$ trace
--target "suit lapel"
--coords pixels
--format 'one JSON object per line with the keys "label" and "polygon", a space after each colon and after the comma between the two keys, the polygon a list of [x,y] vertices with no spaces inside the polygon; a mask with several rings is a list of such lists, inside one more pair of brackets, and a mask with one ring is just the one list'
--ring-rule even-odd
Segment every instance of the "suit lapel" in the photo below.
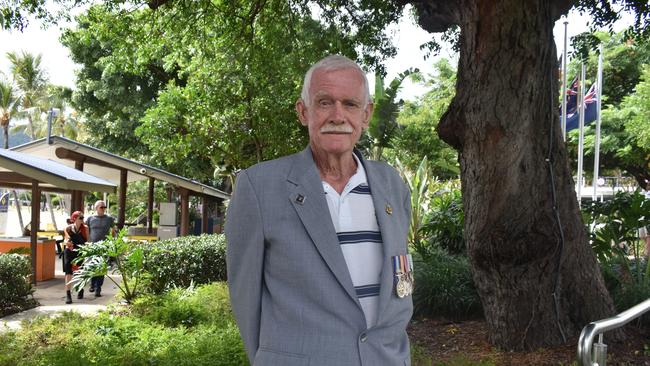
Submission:
{"label": "suit lapel", "polygon": [[308,233],[321,256],[341,285],[351,298],[360,306],[335,230],[329,214],[329,209],[325,198],[321,180],[313,160],[310,148],[308,146],[304,151],[298,154],[288,178],[289,186],[289,199]]}
{"label": "suit lapel", "polygon": [[357,154],[364,165],[368,182],[370,188],[378,225],[382,236],[384,254],[382,267],[377,320],[378,325],[381,320],[381,316],[391,297],[393,289],[393,278],[391,257],[397,254],[406,254],[403,249],[400,253],[398,245],[401,241],[395,238],[395,233],[400,232],[397,227],[399,218],[392,214],[392,211],[397,208],[397,202],[393,202],[393,196],[387,194],[385,186],[386,182],[382,180],[377,171],[364,161],[360,154]]}

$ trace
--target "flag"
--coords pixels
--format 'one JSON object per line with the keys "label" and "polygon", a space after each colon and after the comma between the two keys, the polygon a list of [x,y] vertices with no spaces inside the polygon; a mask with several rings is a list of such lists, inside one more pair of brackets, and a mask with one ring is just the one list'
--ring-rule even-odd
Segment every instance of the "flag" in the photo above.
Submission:
{"label": "flag", "polygon": [[[584,122],[585,126],[592,122],[596,120],[597,116],[597,92],[596,83],[594,83],[587,92],[584,97],[584,105],[585,115]],[[575,108],[574,109],[574,113],[567,113],[566,126],[566,130],[567,132],[574,129],[579,128],[579,122],[580,112],[579,108]],[[572,111],[569,108],[567,102],[567,112]]]}
{"label": "flag", "polygon": [[[566,113],[567,119],[572,115],[577,112],[579,83],[577,75],[569,85],[566,90],[566,107],[567,111]],[[560,107],[560,115],[562,115],[561,105]]]}

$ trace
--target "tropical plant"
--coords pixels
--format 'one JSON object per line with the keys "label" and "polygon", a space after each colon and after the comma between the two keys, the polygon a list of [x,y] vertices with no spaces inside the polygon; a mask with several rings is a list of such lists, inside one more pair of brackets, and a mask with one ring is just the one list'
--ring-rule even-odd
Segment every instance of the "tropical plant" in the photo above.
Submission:
{"label": "tropical plant", "polygon": [[116,237],[111,237],[99,242],[85,244],[78,249],[78,255],[74,261],[78,264],[82,264],[81,268],[73,274],[72,283],[76,291],[86,286],[93,276],[105,276],[110,272],[121,275],[121,281],[116,281],[111,276],[107,276],[118,288],[126,302],[130,303],[137,296],[143,270],[144,257],[142,248],[134,241],[126,240],[127,229],[123,228],[118,233]]}
{"label": "tropical plant", "polygon": [[427,194],[432,180],[429,176],[427,158],[424,156],[417,170],[414,173],[407,168],[398,160],[396,161],[398,169],[406,182],[411,194],[411,220],[409,226],[408,243],[418,251],[424,243],[423,238],[420,231],[424,223],[425,216],[429,206],[429,199]]}
{"label": "tropical plant", "polygon": [[427,257],[432,248],[437,247],[445,250],[449,253],[455,255],[466,255],[464,235],[464,217],[460,184],[458,180],[441,182],[435,182],[431,190],[429,208],[424,224],[421,229],[422,234],[427,242],[427,249],[420,253],[423,257]]}
{"label": "tropical plant", "polygon": [[[73,140],[79,140],[81,132],[81,122],[78,117],[78,113],[70,107],[70,103],[72,96],[72,89],[63,86],[51,85],[47,85],[47,95],[42,108],[47,111],[47,118],[51,120],[51,134],[66,137]],[[36,133],[36,137],[45,137],[48,133],[47,128],[47,124],[43,123],[38,126]]]}
{"label": "tropical plant", "polygon": [[433,75],[412,74],[411,77],[415,78],[430,91],[415,101],[406,101],[403,105],[398,116],[399,132],[391,141],[392,148],[385,151],[385,155],[389,161],[397,159],[412,170],[416,170],[424,156],[428,157],[429,174],[444,179],[458,177],[460,172],[458,164],[458,154],[453,148],[441,140],[436,131],[438,122],[454,96],[454,90],[456,82],[456,70],[447,59],[441,59],[434,64],[435,71]]}
{"label": "tropical plant", "polygon": [[397,119],[403,100],[396,100],[403,80],[413,73],[418,73],[419,69],[409,69],[396,76],[388,87],[384,90],[384,81],[380,74],[376,71],[375,78],[374,111],[370,121],[368,131],[372,146],[372,159],[381,161],[384,148],[391,147],[391,141],[398,131],[398,126]]}
{"label": "tropical plant", "polygon": [[0,126],[2,127],[4,138],[4,147],[6,150],[9,146],[9,126],[12,119],[18,112],[18,107],[21,102],[21,100],[14,89],[13,84],[5,80],[0,80]]}
{"label": "tropical plant", "polygon": [[28,124],[24,127],[17,126],[17,130],[28,128],[30,136],[34,139],[36,138],[36,131],[35,120],[39,120],[43,103],[46,97],[47,78],[41,64],[42,58],[40,54],[36,56],[23,50],[22,55],[15,52],[8,52],[6,55],[11,65],[10,66],[11,73],[21,94],[21,115],[27,118]]}
{"label": "tropical plant", "polygon": [[482,309],[480,300],[473,281],[468,257],[451,255],[439,247],[433,247],[428,253],[428,258],[422,258],[416,252],[414,268],[416,286],[413,297],[414,307],[414,314],[419,317],[442,316],[454,319],[464,319],[481,315]]}
{"label": "tropical plant", "polygon": [[617,309],[622,311],[650,297],[650,262],[646,256],[641,253],[642,246],[639,242],[639,228],[650,225],[650,200],[646,199],[640,192],[619,192],[613,199],[602,202],[594,202],[583,207],[583,214],[587,223],[591,225],[590,235],[593,248],[600,262],[606,285],[612,296]]}

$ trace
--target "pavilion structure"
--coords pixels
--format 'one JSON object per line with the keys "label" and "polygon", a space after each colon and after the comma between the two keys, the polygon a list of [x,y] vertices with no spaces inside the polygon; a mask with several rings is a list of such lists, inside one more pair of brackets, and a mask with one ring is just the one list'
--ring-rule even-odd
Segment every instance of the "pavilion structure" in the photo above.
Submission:
{"label": "pavilion structure", "polygon": [[[200,197],[202,206],[202,225],[201,232],[208,232],[208,207],[212,202],[216,202],[218,208],[224,200],[230,199],[228,194],[215,188],[187,178],[132,160],[111,153],[73,140],[58,136],[52,136],[37,140],[13,148],[10,150],[53,161],[109,182],[119,187],[118,192],[118,207],[117,224],[120,228],[125,226],[126,192],[129,183],[148,179],[147,224],[148,233],[152,233],[153,202],[154,184],[156,180],[165,182],[174,188],[180,198],[180,236],[189,235],[189,202],[190,196]],[[83,198],[84,192],[93,191],[90,187],[76,187],[72,190],[71,211],[78,210],[83,211]]]}

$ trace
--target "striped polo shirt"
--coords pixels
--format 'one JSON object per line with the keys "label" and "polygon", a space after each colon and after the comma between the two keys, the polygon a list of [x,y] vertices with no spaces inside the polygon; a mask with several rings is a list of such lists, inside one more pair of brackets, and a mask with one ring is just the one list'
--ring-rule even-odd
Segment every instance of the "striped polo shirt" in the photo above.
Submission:
{"label": "striped polo shirt", "polygon": [[375,325],[377,318],[380,282],[383,259],[383,247],[381,234],[377,223],[373,201],[363,166],[357,157],[353,154],[357,164],[357,171],[350,179],[340,194],[326,182],[322,181],[332,221],[336,230],[340,246],[348,268],[358,298],[363,310],[368,328]]}

